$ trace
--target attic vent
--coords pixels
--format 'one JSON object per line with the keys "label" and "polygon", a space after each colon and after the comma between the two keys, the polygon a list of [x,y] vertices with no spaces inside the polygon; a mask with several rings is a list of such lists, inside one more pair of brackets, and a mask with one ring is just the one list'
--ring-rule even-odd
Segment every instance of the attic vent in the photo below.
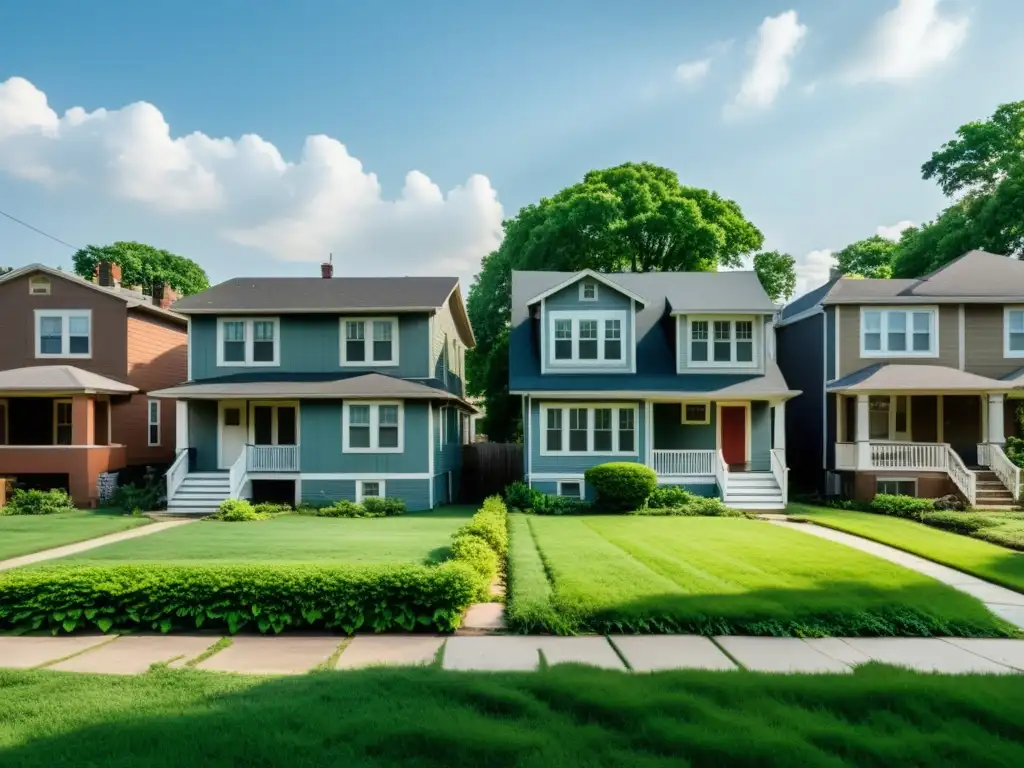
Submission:
{"label": "attic vent", "polygon": [[29,279],[29,291],[31,295],[50,295],[51,291],[51,283],[48,277],[36,276]]}

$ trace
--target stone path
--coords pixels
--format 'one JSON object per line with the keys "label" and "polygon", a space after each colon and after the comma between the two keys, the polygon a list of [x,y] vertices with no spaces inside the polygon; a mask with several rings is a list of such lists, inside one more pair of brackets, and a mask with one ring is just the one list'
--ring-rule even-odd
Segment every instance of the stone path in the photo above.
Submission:
{"label": "stone path", "polygon": [[937,638],[831,638],[813,639],[733,636],[712,638],[681,635],[631,635],[564,637],[546,636],[506,636],[360,635],[350,639],[332,635],[235,636],[228,645],[215,635],[160,635],[44,637],[0,637],[0,668],[45,668],[65,671],[111,674],[142,674],[153,664],[166,663],[175,668],[189,665],[201,670],[262,675],[302,674],[317,669],[349,670],[382,665],[423,665],[435,663],[440,654],[443,669],[459,671],[531,671],[566,663],[641,673],[678,669],[733,671],[738,669],[774,673],[849,673],[858,665],[875,661],[924,672],[1024,674],[1024,640]]}
{"label": "stone path", "polygon": [[193,523],[198,520],[191,519],[152,523],[128,530],[99,537],[30,554],[0,561],[0,571],[40,562],[60,558],[117,542],[146,536],[176,527]]}
{"label": "stone path", "polygon": [[846,545],[931,577],[960,591],[971,595],[982,601],[991,612],[1019,628],[1024,629],[1024,594],[999,586],[965,573],[889,546],[851,534],[812,524],[770,520],[770,524],[796,529],[818,537]]}

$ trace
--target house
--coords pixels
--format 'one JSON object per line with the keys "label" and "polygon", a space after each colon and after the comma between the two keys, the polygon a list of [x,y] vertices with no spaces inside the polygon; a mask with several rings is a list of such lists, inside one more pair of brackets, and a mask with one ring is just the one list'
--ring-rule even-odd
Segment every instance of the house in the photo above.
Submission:
{"label": "house", "polygon": [[1019,471],[1005,458],[1005,436],[1021,434],[1017,412],[1024,382],[1024,261],[974,250],[921,279],[859,279],[838,277],[785,307],[777,332],[779,362],[788,381],[806,393],[790,408],[787,435],[794,484],[866,500],[881,492],[930,497],[958,493],[974,505],[1010,504],[1018,493]]}
{"label": "house", "polygon": [[180,381],[186,370],[186,319],[167,308],[174,296],[168,287],[155,299],[120,283],[120,268],[111,264],[100,265],[93,282],[36,263],[0,276],[0,475],[31,487],[68,489],[78,505],[94,505],[99,498],[98,479],[128,467],[168,464],[174,459],[175,431],[174,405],[148,397],[149,391]]}
{"label": "house", "polygon": [[563,496],[592,497],[583,475],[587,468],[609,461],[637,462],[653,468],[661,484],[682,486],[706,496],[716,495],[737,508],[778,509],[786,503],[785,403],[799,393],[789,388],[775,360],[773,319],[776,309],[753,272],[691,273],[598,273],[586,269],[578,273],[513,271],[509,364],[511,392],[522,400],[527,481],[536,489]]}
{"label": "house", "polygon": [[381,496],[402,498],[409,509],[425,509],[451,502],[458,489],[462,443],[469,441],[472,407],[464,397],[465,350],[476,345],[456,277],[334,278],[332,265],[325,264],[320,278],[236,278],[177,302],[174,309],[188,317],[188,381],[154,394],[177,400],[178,458],[168,474],[169,510],[184,513],[210,513],[225,497],[317,503]]}

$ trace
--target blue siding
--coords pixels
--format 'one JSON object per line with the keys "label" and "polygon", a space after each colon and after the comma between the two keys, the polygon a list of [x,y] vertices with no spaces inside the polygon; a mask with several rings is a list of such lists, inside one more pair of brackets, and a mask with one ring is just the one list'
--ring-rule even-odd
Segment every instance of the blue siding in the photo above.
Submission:
{"label": "blue siding", "polygon": [[[355,480],[303,480],[301,491],[302,501],[308,503],[327,503],[339,500],[355,500]],[[429,481],[425,479],[421,480],[403,480],[385,480],[385,495],[400,498],[405,501],[408,511],[429,509]]]}
{"label": "blue siding", "polygon": [[771,411],[769,404],[764,401],[753,401],[751,405],[751,452],[750,461],[752,471],[770,471],[771,467],[770,453],[772,444]]}
{"label": "blue siding", "polygon": [[[625,364],[603,366],[598,364],[585,370],[577,365],[562,368],[560,372],[572,375],[585,374],[589,372],[612,373],[619,371],[627,372],[631,369],[635,352],[634,329],[635,321],[631,299],[603,284],[598,284],[598,299],[594,301],[579,301],[579,281],[545,299],[545,312],[542,329],[546,345],[550,337],[551,322],[548,313],[552,310],[572,310],[584,313],[589,310],[610,310],[625,311],[626,318],[622,341],[625,355]],[[557,368],[557,363],[550,363],[547,369],[552,370]]]}
{"label": "blue siding", "polygon": [[677,487],[682,488],[698,496],[707,497],[722,497],[716,482],[709,483],[697,483],[681,484],[675,483],[662,485],[659,487]]}
{"label": "blue siding", "polygon": [[708,425],[682,425],[682,405],[678,403],[653,403],[653,446],[655,450],[711,450],[717,448],[717,409],[713,401],[709,404],[710,412],[710,420]]}
{"label": "blue siding", "polygon": [[280,367],[217,366],[216,334],[217,318],[212,316],[196,316],[192,318],[192,332],[191,343],[193,380],[199,380],[245,373],[354,373],[362,370],[375,371],[400,378],[426,378],[431,377],[430,362],[429,315],[423,314],[399,314],[399,366],[340,367],[340,315],[328,314],[284,315],[280,317]]}
{"label": "blue siding", "polygon": [[190,401],[188,405],[188,433],[190,447],[196,448],[196,471],[218,471],[219,458],[217,454],[218,448],[218,403],[213,401]]}
{"label": "blue siding", "polygon": [[301,447],[300,466],[303,473],[359,472],[378,473],[425,473],[429,471],[428,456],[428,405],[420,402],[406,402],[403,411],[405,423],[404,432],[404,452],[374,454],[342,453],[342,401],[303,401],[300,406],[300,439]]}
{"label": "blue siding", "polygon": [[[624,402],[623,405],[637,405],[637,433],[636,437],[637,453],[633,456],[607,455],[575,455],[541,456],[541,442],[543,435],[540,425],[540,410],[542,403],[536,400],[530,400],[530,432],[532,436],[529,445],[533,473],[548,473],[565,472],[571,474],[581,473],[593,466],[612,461],[622,461],[640,463],[644,463],[643,450],[645,443],[645,411],[643,403]],[[582,400],[578,403],[574,401],[572,404],[587,405]]]}

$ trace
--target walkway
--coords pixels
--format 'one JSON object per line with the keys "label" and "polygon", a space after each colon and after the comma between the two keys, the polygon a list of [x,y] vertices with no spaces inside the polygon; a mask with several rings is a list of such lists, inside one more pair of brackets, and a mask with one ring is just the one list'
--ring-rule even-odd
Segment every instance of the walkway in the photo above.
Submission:
{"label": "walkway", "polygon": [[176,527],[197,522],[196,520],[175,520],[164,522],[153,523],[128,530],[30,554],[0,561],[0,570],[5,570],[67,556],[117,542],[146,536]]}
{"label": "walkway", "polygon": [[847,533],[809,523],[800,523],[769,519],[770,524],[796,529],[815,536],[852,547],[931,577],[947,585],[981,600],[991,612],[1019,628],[1024,629],[1024,594],[999,586],[965,573],[889,546]]}

